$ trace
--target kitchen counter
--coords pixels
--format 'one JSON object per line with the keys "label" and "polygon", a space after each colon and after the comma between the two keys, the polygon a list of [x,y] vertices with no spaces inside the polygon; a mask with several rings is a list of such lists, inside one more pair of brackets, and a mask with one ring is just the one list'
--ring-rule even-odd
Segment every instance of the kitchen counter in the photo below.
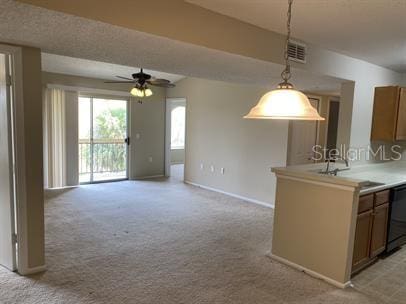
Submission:
{"label": "kitchen counter", "polygon": [[[392,161],[392,162],[368,164],[353,166],[348,170],[340,171],[337,177],[318,173],[326,167],[325,163],[279,168],[272,169],[277,178],[273,235],[271,255],[274,259],[317,277],[337,286],[343,288],[351,285],[352,262],[359,203],[359,196],[406,184],[406,161]],[[332,165],[338,168],[345,167],[344,164],[339,163]],[[382,184],[365,187],[370,182]]]}
{"label": "kitchen counter", "polygon": [[359,166],[354,167],[347,171],[343,171],[339,174],[339,178],[341,177],[345,178],[349,178],[353,180],[364,181],[370,181],[378,183],[383,183],[383,185],[378,186],[360,190],[360,194],[365,194],[395,187],[406,183],[406,161],[393,161],[389,162],[376,164],[370,164]]}
{"label": "kitchen counter", "polygon": [[[375,163],[352,166],[350,170],[340,171],[337,176],[331,176],[318,173],[326,167],[326,163],[321,163],[306,165],[285,167],[283,168],[273,168],[273,172],[283,173],[288,175],[320,181],[340,185],[347,185],[357,187],[359,187],[360,194],[366,194],[395,187],[406,183],[406,161],[389,161],[391,162],[379,163]],[[365,188],[362,186],[368,182],[381,183],[381,185]],[[344,168],[345,166],[341,164],[337,164],[337,168]]]}

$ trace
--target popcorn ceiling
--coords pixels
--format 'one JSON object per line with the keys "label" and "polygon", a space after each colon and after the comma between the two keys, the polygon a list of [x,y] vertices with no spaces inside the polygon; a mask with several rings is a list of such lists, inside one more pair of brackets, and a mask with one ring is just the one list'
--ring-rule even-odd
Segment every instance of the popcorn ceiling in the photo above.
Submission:
{"label": "popcorn ceiling", "polygon": [[[280,80],[281,65],[271,63],[190,44],[113,25],[25,4],[10,0],[0,0],[0,41],[37,47],[41,48],[43,52],[116,64],[132,67],[142,67],[158,71],[187,76],[233,82],[263,85],[276,85]],[[295,70],[292,80],[299,89],[310,89],[317,87],[322,90],[338,90],[340,86],[340,81],[330,77],[314,75],[301,70]]]}

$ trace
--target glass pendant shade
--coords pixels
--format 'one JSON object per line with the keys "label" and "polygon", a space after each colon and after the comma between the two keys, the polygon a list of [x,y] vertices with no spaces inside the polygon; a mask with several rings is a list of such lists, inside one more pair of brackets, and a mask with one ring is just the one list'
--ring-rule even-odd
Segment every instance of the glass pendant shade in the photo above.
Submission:
{"label": "glass pendant shade", "polygon": [[143,92],[139,89],[136,87],[134,87],[130,92],[131,95],[138,97],[143,97]]}
{"label": "glass pendant shade", "polygon": [[130,94],[136,97],[148,97],[152,95],[153,95],[153,93],[151,89],[147,88],[140,88],[134,87],[130,92]]}
{"label": "glass pendant shade", "polygon": [[309,100],[305,94],[292,88],[278,88],[263,95],[256,106],[252,108],[248,114],[243,118],[254,119],[275,119],[298,120],[324,120],[324,118],[320,116],[315,108],[311,105]]}
{"label": "glass pendant shade", "polygon": [[153,93],[151,89],[148,88],[144,90],[145,96],[149,97],[149,96],[153,95]]}
{"label": "glass pendant shade", "polygon": [[256,106],[252,108],[248,114],[243,118],[254,119],[273,119],[296,120],[324,120],[324,118],[320,116],[315,108],[311,104],[306,95],[301,92],[294,89],[292,84],[288,82],[291,77],[291,68],[289,60],[289,44],[291,33],[291,15],[293,0],[288,0],[287,27],[287,35],[285,43],[285,50],[284,54],[285,64],[285,69],[282,71],[281,76],[283,82],[278,85],[278,88],[267,93],[260,99]]}

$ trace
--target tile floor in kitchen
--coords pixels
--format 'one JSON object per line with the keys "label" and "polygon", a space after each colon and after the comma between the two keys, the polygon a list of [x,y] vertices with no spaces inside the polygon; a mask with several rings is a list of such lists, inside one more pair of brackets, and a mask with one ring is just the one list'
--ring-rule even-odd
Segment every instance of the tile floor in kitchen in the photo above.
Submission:
{"label": "tile floor in kitchen", "polygon": [[357,275],[353,277],[352,282],[355,289],[363,293],[375,296],[384,303],[398,304],[402,303],[406,303],[406,245],[404,247],[383,259],[380,259],[374,264],[364,270]]}

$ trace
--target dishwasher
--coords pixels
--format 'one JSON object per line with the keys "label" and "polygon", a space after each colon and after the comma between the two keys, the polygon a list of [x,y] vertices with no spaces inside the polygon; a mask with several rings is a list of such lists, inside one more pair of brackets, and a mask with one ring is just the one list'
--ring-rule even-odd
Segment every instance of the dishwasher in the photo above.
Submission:
{"label": "dishwasher", "polygon": [[386,252],[389,252],[396,248],[401,246],[406,243],[406,185],[393,188],[391,192],[391,200],[389,212],[388,226],[387,247]]}

